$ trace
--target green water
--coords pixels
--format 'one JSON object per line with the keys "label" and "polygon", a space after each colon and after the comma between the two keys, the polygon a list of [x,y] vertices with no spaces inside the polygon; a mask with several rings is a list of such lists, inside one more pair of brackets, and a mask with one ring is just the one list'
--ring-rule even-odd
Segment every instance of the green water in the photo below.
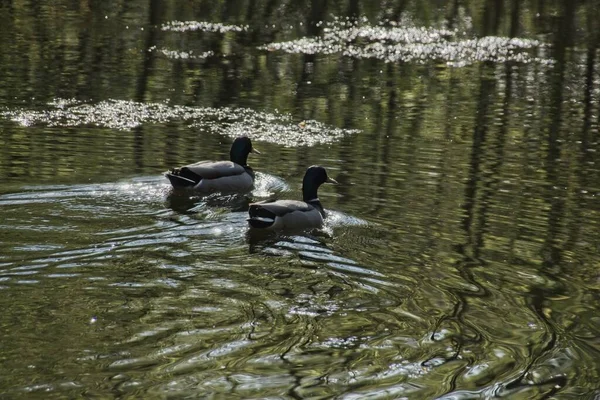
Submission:
{"label": "green water", "polygon": [[[600,9],[595,2],[527,1],[239,1],[8,1],[0,3],[0,398],[297,398],[593,399],[600,396],[600,175],[599,160],[600,68],[599,53]],[[163,171],[201,159],[226,159],[233,136],[248,134],[262,154],[249,159],[259,178],[250,197],[173,197]],[[302,174],[311,164],[322,164],[341,185],[322,187],[318,195],[330,215],[322,232],[257,238],[247,232],[247,202],[271,197],[299,199]],[[358,23],[346,23],[346,16],[359,16]],[[191,26],[173,21],[211,22]]]}

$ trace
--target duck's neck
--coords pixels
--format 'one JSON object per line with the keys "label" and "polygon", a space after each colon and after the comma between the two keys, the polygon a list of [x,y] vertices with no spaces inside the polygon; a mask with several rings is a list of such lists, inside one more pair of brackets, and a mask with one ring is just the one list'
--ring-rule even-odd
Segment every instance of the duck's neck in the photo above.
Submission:
{"label": "duck's neck", "polygon": [[237,152],[234,152],[234,150],[230,151],[230,160],[233,162],[242,166],[247,166],[247,164],[248,154],[241,153]]}
{"label": "duck's neck", "polygon": [[247,165],[243,165],[244,170],[253,178],[251,179],[255,179],[255,173],[251,167]]}
{"label": "duck's neck", "polygon": [[311,205],[317,209],[321,213],[324,218],[325,216],[325,212],[323,207],[319,199],[317,194],[318,186],[313,183],[309,181],[310,182],[303,182],[302,192],[303,194],[303,201]]}
{"label": "duck's neck", "polygon": [[316,198],[310,199],[305,199],[304,201],[308,204],[312,206],[319,211],[319,212],[323,218],[326,218],[326,213],[319,199],[319,198],[314,197]]}
{"label": "duck's neck", "polygon": [[318,186],[313,184],[312,182],[304,180],[302,188],[303,200],[303,201],[308,203],[319,200],[317,194]]}

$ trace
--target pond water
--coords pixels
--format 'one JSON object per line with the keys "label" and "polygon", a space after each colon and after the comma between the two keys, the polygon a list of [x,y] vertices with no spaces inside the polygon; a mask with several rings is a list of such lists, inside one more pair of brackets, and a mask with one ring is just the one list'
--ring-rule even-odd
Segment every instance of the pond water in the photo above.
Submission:
{"label": "pond water", "polygon": [[[599,155],[600,73],[599,51],[600,11],[593,2],[531,1],[284,1],[119,1],[0,1],[0,214],[0,396],[8,398],[299,398],[592,399],[600,397],[600,159]],[[330,214],[322,231],[259,237],[249,234],[246,223],[248,202],[269,198],[299,198],[302,173],[312,164],[322,164],[341,185],[322,187],[318,195]],[[226,159],[232,138],[246,133],[262,153],[249,158],[258,175],[255,190],[247,196],[174,196],[163,173],[170,168],[203,159]]]}

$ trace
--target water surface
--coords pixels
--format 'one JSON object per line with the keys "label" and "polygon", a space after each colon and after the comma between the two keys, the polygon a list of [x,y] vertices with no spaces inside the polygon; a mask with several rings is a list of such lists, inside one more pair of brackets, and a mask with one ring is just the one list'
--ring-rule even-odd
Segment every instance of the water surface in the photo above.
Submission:
{"label": "water surface", "polygon": [[[0,209],[0,394],[9,398],[124,397],[163,398],[208,397],[271,398],[431,398],[592,399],[600,395],[600,299],[599,112],[598,10],[590,3],[534,2],[453,2],[440,8],[436,2],[234,2],[77,2],[11,2],[0,4]],[[173,196],[162,173],[171,167],[203,159],[226,159],[233,136],[248,134],[263,154],[249,159],[258,173],[257,188],[247,196]],[[260,237],[250,234],[245,223],[248,202],[268,198],[299,198],[302,173],[311,164],[322,164],[341,185],[321,187],[319,195],[330,215],[321,231]]]}

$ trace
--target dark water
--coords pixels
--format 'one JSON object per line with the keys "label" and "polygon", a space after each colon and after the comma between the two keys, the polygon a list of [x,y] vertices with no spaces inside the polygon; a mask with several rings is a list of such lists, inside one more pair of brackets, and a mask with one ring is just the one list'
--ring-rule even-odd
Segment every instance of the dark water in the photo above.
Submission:
{"label": "dark water", "polygon": [[[600,170],[599,166],[600,63],[598,54],[600,9],[595,2],[525,1],[436,2],[406,1],[223,1],[168,2],[134,1],[0,1],[0,396],[10,398],[136,397],[141,398],[298,398],[593,399],[600,396]],[[171,195],[163,172],[170,167],[202,159],[226,159],[232,136],[249,134],[263,154],[250,159],[259,174],[256,190],[248,197],[183,198]],[[322,232],[262,238],[248,235],[245,219],[248,201],[270,197],[297,198],[304,169],[318,162],[342,185],[323,187],[319,195],[331,214]]]}

